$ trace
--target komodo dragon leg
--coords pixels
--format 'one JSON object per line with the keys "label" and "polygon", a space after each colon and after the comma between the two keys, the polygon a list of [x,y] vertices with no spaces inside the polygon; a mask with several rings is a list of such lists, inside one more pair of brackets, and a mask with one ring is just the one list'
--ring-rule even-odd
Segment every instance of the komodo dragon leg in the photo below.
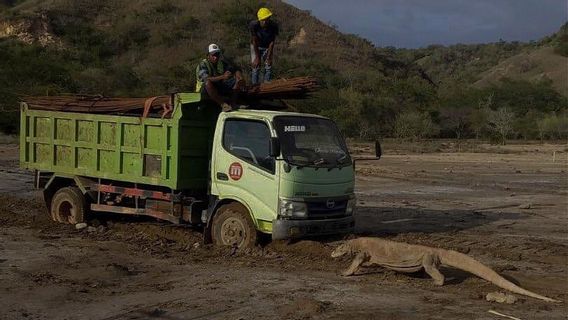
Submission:
{"label": "komodo dragon leg", "polygon": [[351,264],[342,274],[342,276],[350,276],[354,274],[358,270],[360,266],[369,260],[369,255],[366,254],[362,252],[359,252],[353,260]]}
{"label": "komodo dragon leg", "polygon": [[438,268],[440,264],[438,257],[431,254],[425,254],[422,262],[425,272],[433,278],[435,284],[441,286],[444,284],[445,279],[444,275],[440,272]]}

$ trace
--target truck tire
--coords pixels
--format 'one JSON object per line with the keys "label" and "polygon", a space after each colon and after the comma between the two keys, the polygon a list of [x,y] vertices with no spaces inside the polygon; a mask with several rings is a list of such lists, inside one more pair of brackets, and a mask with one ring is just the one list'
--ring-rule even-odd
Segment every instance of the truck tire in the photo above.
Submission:
{"label": "truck tire", "polygon": [[238,203],[232,203],[230,204],[222,205],[213,218],[212,227],[212,236],[214,245],[227,246],[235,246],[239,248],[251,248],[255,246],[257,242],[257,231],[249,214],[247,209]]}
{"label": "truck tire", "polygon": [[86,200],[79,188],[75,187],[65,187],[58,190],[54,195],[51,202],[50,214],[53,220],[58,222],[72,224],[83,223],[88,209]]}

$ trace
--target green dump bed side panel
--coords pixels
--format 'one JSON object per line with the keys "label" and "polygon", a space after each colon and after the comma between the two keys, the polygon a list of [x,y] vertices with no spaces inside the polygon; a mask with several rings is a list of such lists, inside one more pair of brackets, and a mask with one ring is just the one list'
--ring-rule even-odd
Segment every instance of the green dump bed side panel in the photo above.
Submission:
{"label": "green dump bed side panel", "polygon": [[182,189],[203,190],[207,188],[208,163],[210,155],[210,143],[216,116],[210,112],[203,112],[195,103],[183,105],[183,111],[177,107],[171,119],[150,118],[51,111],[30,110],[25,103],[21,106],[20,163],[23,168],[67,174],[162,186],[178,190]]}

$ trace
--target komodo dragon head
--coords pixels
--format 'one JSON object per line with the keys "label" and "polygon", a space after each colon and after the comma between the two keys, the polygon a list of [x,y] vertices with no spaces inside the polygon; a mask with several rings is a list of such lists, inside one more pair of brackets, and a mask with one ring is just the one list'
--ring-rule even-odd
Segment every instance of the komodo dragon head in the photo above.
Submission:
{"label": "komodo dragon head", "polygon": [[353,253],[352,247],[349,243],[345,242],[339,246],[331,253],[331,257],[333,258],[337,258],[345,255],[349,255]]}

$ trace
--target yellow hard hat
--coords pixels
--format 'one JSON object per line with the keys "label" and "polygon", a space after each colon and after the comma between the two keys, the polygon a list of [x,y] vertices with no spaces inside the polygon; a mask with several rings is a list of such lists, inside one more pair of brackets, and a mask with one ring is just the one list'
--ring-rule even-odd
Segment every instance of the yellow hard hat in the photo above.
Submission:
{"label": "yellow hard hat", "polygon": [[262,20],[264,20],[272,16],[272,12],[267,8],[263,7],[258,10],[257,15],[259,21]]}

